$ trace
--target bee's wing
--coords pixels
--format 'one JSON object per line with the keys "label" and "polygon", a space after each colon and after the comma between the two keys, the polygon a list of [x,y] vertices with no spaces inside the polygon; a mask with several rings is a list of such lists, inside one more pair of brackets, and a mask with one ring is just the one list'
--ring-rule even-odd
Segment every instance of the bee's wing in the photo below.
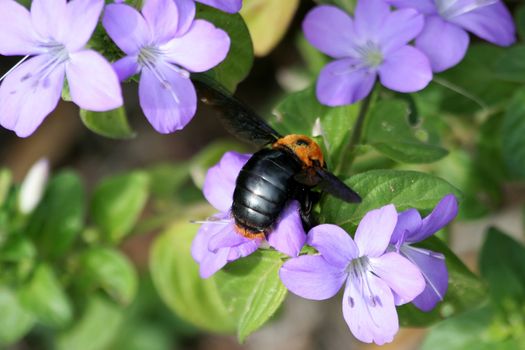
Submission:
{"label": "bee's wing", "polygon": [[203,75],[192,75],[192,80],[196,86],[199,97],[203,102],[214,107],[220,111],[219,118],[229,132],[243,141],[260,146],[266,145],[274,142],[283,137],[270,126],[248,106],[240,101],[225,89],[222,85],[210,78]]}
{"label": "bee's wing", "polygon": [[320,179],[320,180],[317,186],[324,191],[344,201],[351,203],[361,203],[361,197],[353,190],[349,187],[337,177],[333,174],[322,168],[317,168],[316,171]]}

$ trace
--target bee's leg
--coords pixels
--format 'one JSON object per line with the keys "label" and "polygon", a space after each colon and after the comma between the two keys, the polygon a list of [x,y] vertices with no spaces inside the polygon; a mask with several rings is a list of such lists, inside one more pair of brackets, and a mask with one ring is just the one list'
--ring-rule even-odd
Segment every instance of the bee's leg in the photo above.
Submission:
{"label": "bee's leg", "polygon": [[318,223],[313,213],[313,207],[319,202],[320,198],[320,193],[312,191],[308,189],[309,190],[302,191],[302,197],[299,201],[301,204],[300,213],[304,230],[307,232],[313,227],[317,225]]}

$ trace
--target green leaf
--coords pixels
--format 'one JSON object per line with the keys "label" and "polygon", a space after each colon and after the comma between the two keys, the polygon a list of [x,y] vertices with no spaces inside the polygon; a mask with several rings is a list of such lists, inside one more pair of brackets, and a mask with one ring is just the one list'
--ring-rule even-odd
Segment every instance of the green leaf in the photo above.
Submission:
{"label": "green leaf", "polygon": [[24,335],[30,331],[34,324],[34,318],[32,314],[24,308],[22,306],[17,295],[13,291],[2,286],[0,289],[0,314],[0,345],[10,345],[21,339]]}
{"label": "green leaf", "polygon": [[255,55],[260,56],[265,56],[277,45],[284,35],[291,22],[299,4],[299,0],[289,0],[285,1],[279,0],[244,0],[242,8],[240,12],[248,27],[253,43]]}
{"label": "green leaf", "polygon": [[327,194],[321,204],[321,221],[335,224],[350,229],[356,226],[364,215],[369,211],[390,204],[394,204],[399,212],[409,208],[413,208],[424,211],[430,211],[446,195],[452,193],[460,197],[460,191],[442,179],[428,174],[411,171],[381,170],[373,170],[350,177],[345,183],[355,190],[362,198],[362,203],[358,204],[346,203]]}
{"label": "green leaf", "polygon": [[409,123],[409,114],[410,110],[406,102],[399,100],[386,100],[377,102],[372,108],[368,117],[368,121],[365,136],[366,142],[373,146],[376,150],[382,153],[388,157],[399,162],[410,163],[428,163],[436,161],[446,156],[448,152],[437,145],[424,143],[416,136],[418,132],[427,132],[420,127],[412,127]]}
{"label": "green leaf", "polygon": [[508,48],[496,61],[493,66],[494,68],[494,73],[499,79],[508,81],[512,82],[525,83],[525,45],[515,45],[515,46]]}
{"label": "green leaf", "polygon": [[116,335],[121,325],[124,320],[124,316],[121,309],[112,303],[107,301],[100,297],[94,297],[89,300],[87,308],[81,319],[75,323],[74,327],[60,334],[57,341],[56,348],[59,350],[94,350],[107,349]]}
{"label": "green leaf", "polygon": [[[150,254],[150,270],[154,284],[159,294],[168,307],[183,319],[205,330],[222,333],[230,333],[236,330],[236,321],[231,316],[218,290],[215,278],[203,279],[199,276],[199,269],[198,265],[191,256],[191,243],[199,227],[200,226],[184,221],[175,224],[158,236],[153,245]],[[209,214],[205,214],[201,217],[205,217]]]}
{"label": "green leaf", "polygon": [[440,99],[438,103],[440,110],[456,114],[472,114],[482,109],[499,104],[505,103],[519,85],[518,84],[501,80],[496,73],[494,67],[495,63],[508,49],[486,44],[476,44],[470,46],[466,56],[460,64],[434,77],[434,83],[430,87],[424,90],[431,90],[438,89],[441,93]]}
{"label": "green leaf", "polygon": [[24,285],[20,291],[20,298],[21,302],[27,310],[31,310],[32,312],[40,322],[51,327],[64,327],[72,320],[73,312],[71,304],[53,269],[49,265],[43,264],[36,268],[31,278],[26,285]]}
{"label": "green leaf", "polygon": [[150,181],[150,189],[153,196],[164,199],[172,197],[176,195],[178,190],[190,179],[190,173],[188,164],[179,162],[177,164],[171,163],[167,163],[159,164],[147,170]]}
{"label": "green leaf", "polygon": [[63,171],[52,178],[49,183],[43,198],[36,209],[31,216],[27,230],[28,235],[34,240],[40,254],[45,257],[51,259],[56,259],[64,255],[72,245],[76,237],[82,229],[84,221],[84,205],[85,197],[83,185],[79,177],[73,171]]}
{"label": "green leaf", "polygon": [[345,10],[349,13],[353,13],[354,10],[357,2],[357,0],[317,0],[318,3],[323,4],[329,4],[337,6]]}
{"label": "green leaf", "polygon": [[120,303],[125,305],[130,303],[135,296],[137,289],[137,274],[132,264],[127,257],[117,250],[109,248],[96,247],[88,250],[79,257],[79,265],[77,274],[75,274],[75,282],[79,289],[87,293],[99,288],[106,292],[111,298]]}
{"label": "green leaf", "polygon": [[80,116],[82,121],[87,128],[95,133],[109,138],[118,139],[129,139],[135,137],[135,133],[129,125],[124,107],[119,107],[119,108],[103,112],[97,112],[80,109]]}
{"label": "green leaf", "polygon": [[297,36],[296,43],[298,49],[302,59],[304,61],[312,80],[315,80],[324,66],[330,61],[329,57],[325,55],[319,51],[312,45],[306,40],[305,36],[301,32],[301,34]]}
{"label": "green leaf", "polygon": [[12,181],[12,177],[11,172],[7,169],[0,169],[0,208],[3,206],[6,200],[11,187]]}
{"label": "green leaf", "polygon": [[525,6],[521,5],[517,9],[514,14],[515,18],[516,26],[518,33],[521,38],[521,40],[525,39]]}
{"label": "green leaf", "polygon": [[237,336],[240,342],[244,341],[246,337],[264,325],[275,313],[282,304],[287,293],[286,287],[281,283],[278,272],[283,262],[280,253],[268,250],[259,250],[247,257],[229,264],[216,274],[216,282],[220,293],[232,317],[237,320]]}
{"label": "green leaf", "polygon": [[229,52],[225,60],[220,64],[206,73],[226,87],[230,91],[235,91],[237,84],[243,80],[249,73],[253,64],[253,49],[249,31],[240,14],[229,14],[213,8],[199,5],[197,9],[196,17],[207,20],[227,32],[231,42]]}
{"label": "green leaf", "polygon": [[422,345],[422,350],[446,349],[449,350],[481,350],[502,349],[500,348],[489,347],[483,336],[491,322],[493,313],[490,306],[485,306],[460,315],[440,323],[431,329],[429,334]]}
{"label": "green leaf", "polygon": [[503,157],[506,164],[511,173],[521,178],[525,178],[525,88],[522,88],[515,93],[507,109],[504,119],[502,129],[502,139]]}
{"label": "green leaf", "polygon": [[94,221],[101,228],[108,240],[114,243],[120,242],[126,235],[130,233],[139,218],[147,201],[150,181],[146,173],[139,171],[114,176],[104,179],[96,188],[93,195],[91,206],[91,210]]}
{"label": "green leaf", "polygon": [[402,326],[413,327],[427,326],[443,319],[448,318],[474,308],[478,306],[487,299],[487,294],[485,286],[478,277],[469,270],[464,264],[439,238],[433,236],[423,242],[416,244],[416,246],[435,252],[439,252],[444,254],[449,276],[449,283],[447,292],[443,301],[438,304],[431,312],[423,312],[418,309],[412,304],[407,304],[398,308],[399,319]]}
{"label": "green leaf", "polygon": [[331,164],[335,160],[342,145],[347,138],[357,117],[359,105],[357,104],[341,107],[332,108],[320,104],[315,94],[315,88],[311,87],[304,90],[290,94],[278,104],[274,111],[275,118],[271,120],[271,124],[282,134],[303,134],[309,136],[316,134],[320,134],[323,138],[320,145],[329,153],[324,155]]}
{"label": "green leaf", "polygon": [[244,148],[237,143],[230,141],[220,140],[212,143],[200,151],[197,155],[193,157],[189,165],[191,177],[195,185],[200,189],[202,188],[208,169],[218,163],[219,161],[226,152],[231,151],[243,152]]}
{"label": "green leaf", "polygon": [[517,304],[523,306],[525,298],[525,247],[520,243],[509,236],[494,228],[490,228],[480,253],[480,269],[482,276],[489,282],[489,289],[493,303],[505,311],[511,312],[517,308]]}

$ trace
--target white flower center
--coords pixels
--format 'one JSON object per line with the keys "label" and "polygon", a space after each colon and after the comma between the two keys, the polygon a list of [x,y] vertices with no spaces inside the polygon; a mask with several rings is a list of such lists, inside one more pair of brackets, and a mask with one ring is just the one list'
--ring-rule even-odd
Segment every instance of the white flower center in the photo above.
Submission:
{"label": "white flower center", "polygon": [[[344,271],[348,273],[348,283],[355,283],[358,288],[360,288],[360,293],[367,304],[367,308],[370,307],[382,306],[381,300],[373,291],[369,283],[367,274],[372,271],[371,270],[370,262],[368,256],[363,256],[358,258],[352,259]],[[356,302],[350,297],[348,301],[351,308],[353,308]]]}
{"label": "white flower center", "polygon": [[494,4],[498,2],[498,0],[472,0],[468,2],[457,0],[434,0],[439,13],[442,17],[446,19],[450,19],[464,14],[478,9],[484,7]]}
{"label": "white flower center", "polygon": [[364,65],[370,68],[376,68],[382,64],[384,57],[382,52],[380,46],[375,43],[371,41],[367,41],[365,44],[357,47],[356,50],[360,57]]}

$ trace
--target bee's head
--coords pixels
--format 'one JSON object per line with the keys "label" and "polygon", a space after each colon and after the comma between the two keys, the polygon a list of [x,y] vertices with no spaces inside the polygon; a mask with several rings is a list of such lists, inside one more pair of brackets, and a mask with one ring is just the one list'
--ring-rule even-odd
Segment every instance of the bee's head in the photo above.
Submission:
{"label": "bee's head", "polygon": [[318,144],[314,140],[307,136],[295,134],[290,134],[276,141],[272,146],[274,148],[286,148],[292,151],[299,159],[305,167],[325,167],[325,164],[322,152]]}

